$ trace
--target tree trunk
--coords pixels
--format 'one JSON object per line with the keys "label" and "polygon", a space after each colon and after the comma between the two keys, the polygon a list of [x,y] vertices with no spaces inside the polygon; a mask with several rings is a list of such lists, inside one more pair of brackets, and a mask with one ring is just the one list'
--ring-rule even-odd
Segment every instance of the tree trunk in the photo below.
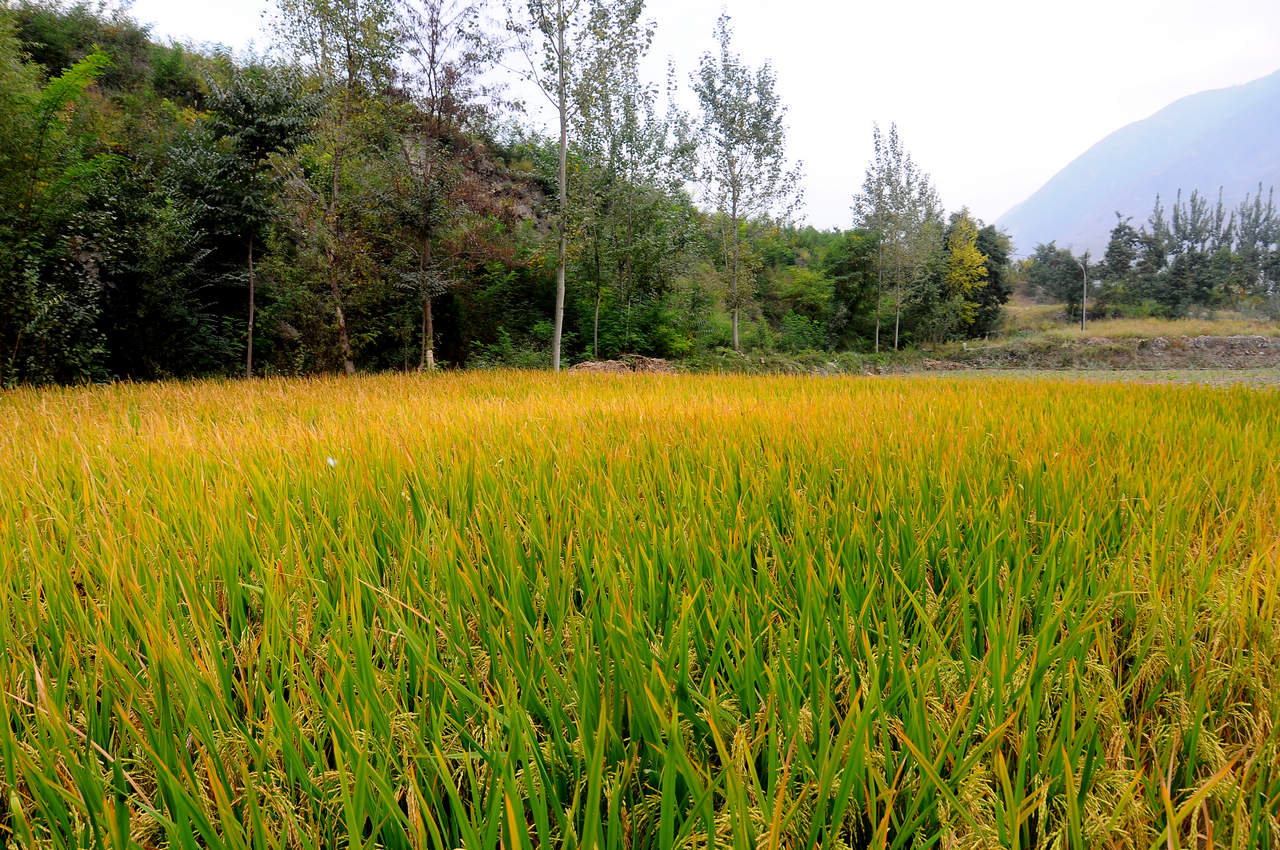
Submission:
{"label": "tree trunk", "polygon": [[434,371],[435,367],[433,331],[433,298],[428,294],[423,300],[422,329],[422,352],[419,369],[424,370]]}
{"label": "tree trunk", "polygon": [[248,317],[248,329],[246,359],[246,379],[253,378],[253,338],[255,322],[255,292],[256,286],[254,262],[254,239],[251,234],[248,247],[249,308]]}
{"label": "tree trunk", "polygon": [[895,316],[894,339],[894,350],[899,351],[899,337],[901,310],[901,287],[902,277],[901,260],[900,257],[898,261],[897,278],[895,282]]}
{"label": "tree trunk", "polygon": [[335,147],[333,161],[331,194],[326,217],[331,230],[330,239],[326,248],[327,274],[338,326],[340,348],[343,358],[344,374],[355,375],[355,370],[338,279],[336,245],[341,244],[340,203],[340,178],[344,152],[343,133],[349,120],[351,93],[355,84],[353,65],[348,44],[348,77],[339,123],[335,130]]}
{"label": "tree trunk", "polygon": [[593,338],[593,359],[598,360],[599,356],[598,344],[600,312],[602,295],[602,289],[598,281],[596,287],[596,295],[594,309]]}
{"label": "tree trunk", "polygon": [[422,340],[422,352],[419,366],[420,370],[435,370],[432,293],[426,282],[426,270],[431,260],[431,249],[430,232],[423,233],[421,248],[418,253],[418,265],[419,285],[423,287]]}
{"label": "tree trunk", "polygon": [[732,333],[732,344],[736,353],[741,351],[739,336],[739,297],[738,274],[740,255],[740,241],[738,229],[738,202],[737,195],[735,191],[732,203],[731,225],[733,229],[733,250],[731,266]]}
{"label": "tree trunk", "polygon": [[593,331],[592,360],[599,360],[598,340],[599,334],[599,323],[602,295],[602,273],[599,246],[599,229],[598,224],[593,230],[593,249],[595,272],[595,297]]}
{"label": "tree trunk", "polygon": [[877,296],[875,310],[875,340],[874,347],[875,353],[879,354],[880,348],[881,318],[882,299],[883,249],[882,244],[878,246],[877,290]]}
{"label": "tree trunk", "polygon": [[[624,254],[623,285],[627,300],[628,309],[627,332],[627,346],[634,351],[631,334],[631,317],[630,313],[634,290],[634,269],[635,235],[634,212],[630,189],[628,188],[625,195],[627,208],[626,213],[626,232],[625,239],[626,249]],[[628,187],[634,185],[632,175],[627,173]]]}
{"label": "tree trunk", "polygon": [[328,279],[338,327],[340,348],[343,358],[344,373],[349,376],[355,374],[355,370],[347,325],[343,308],[335,261],[336,257],[332,249],[328,249],[326,253],[328,262]]}
{"label": "tree trunk", "polygon": [[558,171],[559,193],[559,240],[557,254],[556,295],[552,357],[553,370],[559,372],[561,368],[561,354],[564,316],[567,243],[567,109],[567,92],[565,44],[565,23],[563,7],[563,0],[557,0],[557,31],[558,103],[560,134]]}

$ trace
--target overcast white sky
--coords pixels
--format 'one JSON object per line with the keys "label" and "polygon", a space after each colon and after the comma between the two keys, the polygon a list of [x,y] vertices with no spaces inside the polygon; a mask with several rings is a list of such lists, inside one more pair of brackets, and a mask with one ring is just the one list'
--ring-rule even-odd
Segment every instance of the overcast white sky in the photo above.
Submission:
{"label": "overcast white sky", "polygon": [[[932,175],[949,210],[968,205],[980,217],[991,222],[1105,135],[1190,93],[1247,82],[1280,69],[1280,3],[1275,0],[992,0],[883,0],[877,3],[848,0],[648,0],[649,15],[658,22],[655,69],[673,57],[685,82],[700,53],[711,47],[714,21],[722,9],[734,16],[739,51],[753,64],[772,59],[789,112],[791,156],[805,161],[808,221],[820,227],[848,226],[850,197],[859,187],[870,150],[871,124],[896,121],[908,150]],[[135,0],[131,11],[158,35],[190,42],[219,42],[237,49],[264,44],[263,14],[273,8],[269,0]]]}

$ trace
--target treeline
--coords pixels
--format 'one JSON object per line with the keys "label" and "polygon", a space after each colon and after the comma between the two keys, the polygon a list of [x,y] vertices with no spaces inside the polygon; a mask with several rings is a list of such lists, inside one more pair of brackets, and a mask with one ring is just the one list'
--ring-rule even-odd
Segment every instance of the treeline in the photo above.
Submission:
{"label": "treeline", "polygon": [[1184,199],[1180,191],[1169,214],[1158,196],[1146,223],[1138,227],[1119,212],[1104,256],[1091,263],[1088,253],[1078,257],[1053,243],[1038,245],[1025,271],[1033,290],[1045,299],[1068,303],[1069,311],[1078,317],[1087,286],[1089,315],[1099,317],[1181,317],[1197,311],[1228,309],[1280,319],[1280,217],[1276,213],[1273,192],[1259,186],[1256,194],[1249,195],[1234,209],[1227,208],[1220,195],[1214,204],[1196,190]]}
{"label": "treeline", "polygon": [[[988,333],[1009,293],[1009,240],[963,211],[946,217],[928,178],[903,150],[895,130],[881,136],[848,232],[797,226],[799,167],[787,158],[785,115],[772,68],[746,65],[733,49],[731,21],[721,17],[713,44],[688,79],[699,108],[691,115],[677,107],[678,74],[671,72],[666,94],[638,75],[654,34],[641,0],[575,0],[554,7],[537,1],[498,8],[460,0],[279,0],[266,56],[242,57],[155,43],[124,11],[23,1],[0,8],[0,376],[3,385],[173,377],[507,365],[543,367],[628,352],[680,358],[720,349],[872,351]],[[493,79],[498,67],[520,68],[521,87],[545,95],[556,119],[548,139]]]}

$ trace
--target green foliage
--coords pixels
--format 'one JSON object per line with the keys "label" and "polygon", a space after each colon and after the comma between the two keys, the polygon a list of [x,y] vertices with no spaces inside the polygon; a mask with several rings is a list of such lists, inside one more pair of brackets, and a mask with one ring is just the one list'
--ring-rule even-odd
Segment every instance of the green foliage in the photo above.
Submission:
{"label": "green foliage", "polygon": [[110,4],[81,0],[64,4],[29,0],[20,0],[13,6],[18,36],[30,61],[41,67],[48,77],[54,77],[69,69],[97,50],[111,57],[111,66],[106,69],[101,81],[104,90],[117,94],[147,90],[154,77],[153,62],[158,49],[150,43],[146,30],[129,17],[126,4]]}
{"label": "green foliage", "polygon": [[827,325],[800,313],[788,313],[781,322],[779,345],[782,350],[792,352],[821,349],[825,347],[828,333]]}
{"label": "green foliage", "polygon": [[548,365],[545,342],[549,334],[550,326],[545,323],[541,326],[543,332],[535,335],[542,338],[518,346],[504,326],[497,327],[495,342],[489,344],[481,344],[470,360],[472,366],[481,369],[545,369]]}
{"label": "green foliage", "polygon": [[1176,317],[1223,307],[1265,313],[1280,291],[1280,224],[1270,192],[1264,201],[1261,185],[1256,195],[1247,196],[1236,210],[1226,210],[1220,198],[1212,207],[1205,197],[1194,191],[1185,200],[1179,192],[1169,218],[1159,197],[1146,224],[1138,230],[1118,212],[1104,261],[1094,273],[1101,278],[1095,307],[1100,315],[1122,317],[1149,315]]}
{"label": "green foliage", "polygon": [[768,62],[753,71],[732,48],[733,27],[727,12],[720,15],[715,29],[718,51],[703,53],[692,85],[699,102],[697,175],[702,181],[721,222],[722,265],[729,283],[728,291],[734,348],[739,346],[738,325],[745,294],[741,283],[748,265],[743,263],[741,239],[743,222],[753,218],[787,220],[800,199],[800,166],[789,167],[786,157],[786,108],[776,90],[776,75]]}
{"label": "green foliage", "polygon": [[832,310],[830,322],[835,341],[839,347],[851,349],[868,349],[872,347],[876,320],[880,247],[880,237],[876,232],[857,230],[841,234],[839,240],[825,256],[824,272],[832,280]]}
{"label": "green foliage", "polygon": [[1070,251],[1058,248],[1055,243],[1037,245],[1027,270],[1027,279],[1034,291],[1047,300],[1067,304],[1070,312],[1079,313],[1082,295],[1083,277],[1082,260],[1078,260]]}
{"label": "green foliage", "polygon": [[1008,301],[1013,292],[1011,258],[1012,244],[1008,235],[999,231],[992,225],[986,225],[977,232],[976,248],[986,259],[984,264],[986,273],[984,282],[973,295],[974,312],[972,325],[967,329],[970,336],[977,337],[985,336],[996,330],[1000,321],[1003,307]]}
{"label": "green foliage", "polygon": [[[885,296],[891,296],[893,307],[892,343],[895,350],[906,340],[917,338],[944,338],[957,325],[952,317],[942,322],[936,309],[946,301],[946,286],[940,278],[938,261],[945,244],[941,204],[931,178],[914,160],[901,141],[895,125],[891,124],[889,132],[884,135],[877,124],[873,129],[874,158],[868,166],[861,191],[854,198],[853,209],[858,227],[879,234],[879,251],[877,259],[877,288],[875,346],[879,351],[881,313]],[[944,312],[955,313],[953,309],[943,306]]]}
{"label": "green foliage", "polygon": [[688,262],[697,213],[684,195],[679,117],[658,115],[657,91],[640,78],[640,69],[653,39],[653,24],[642,19],[643,2],[595,2],[588,5],[589,19],[581,44],[580,66],[574,84],[573,162],[569,190],[574,202],[573,253],[578,276],[589,284],[591,338],[590,356],[607,358],[620,353],[673,353],[684,348],[673,329],[663,323],[662,299],[680,268]]}
{"label": "green foliage", "polygon": [[1112,229],[1104,260],[1104,268],[1108,279],[1122,279],[1130,274],[1138,260],[1141,241],[1140,234],[1130,223],[1131,219],[1124,218],[1117,212],[1117,225]]}
{"label": "green foliage", "polygon": [[0,212],[0,232],[7,237],[0,251],[0,269],[6,276],[3,317],[0,321],[0,384],[7,385],[20,381],[81,380],[103,377],[102,344],[98,322],[102,310],[103,282],[99,267],[112,235],[99,229],[112,225],[86,206],[94,189],[120,162],[102,148],[89,123],[84,108],[88,90],[111,64],[106,54],[96,49],[39,88],[37,70],[24,62],[10,19],[0,14],[0,70],[6,90],[0,103],[0,120],[8,132],[1,166],[10,204]]}
{"label": "green foliage", "polygon": [[977,293],[988,279],[987,258],[977,247],[978,228],[966,209],[952,216],[946,243],[946,269],[944,273],[944,291],[947,298],[956,304],[957,320],[955,327],[965,329],[972,327],[977,317]]}
{"label": "green foliage", "polygon": [[[442,362],[534,365],[524,353],[557,337],[559,143],[520,127],[488,89],[495,42],[483,32],[478,7],[464,0],[285,0],[271,30],[292,68],[152,43],[124,11],[90,4],[11,3],[0,20],[0,383],[64,382],[244,374],[252,353],[252,373],[292,375],[318,371],[408,369]],[[892,320],[903,344],[982,331],[994,322],[1006,295],[1000,234],[984,228],[977,235],[988,278],[965,299],[964,322],[951,317],[945,277],[946,240],[926,176],[894,159],[916,200],[898,212],[920,219],[888,247],[888,231],[821,231],[789,224],[797,173],[786,161],[785,111],[770,67],[750,68],[733,52],[728,18],[717,25],[718,51],[706,55],[694,80],[702,108],[698,122],[638,75],[655,31],[638,0],[584,0],[566,7],[566,153],[565,308],[561,333],[564,362],[633,353],[672,358],[695,357],[735,343],[740,320],[753,350],[874,349],[879,322]],[[686,189],[695,173],[714,178],[716,213],[700,211]],[[1193,291],[1206,272],[1189,260],[1170,261]],[[1266,275],[1274,260],[1263,250],[1239,266]],[[1271,227],[1260,206],[1250,226],[1261,234]],[[560,11],[534,4],[550,22]]]}

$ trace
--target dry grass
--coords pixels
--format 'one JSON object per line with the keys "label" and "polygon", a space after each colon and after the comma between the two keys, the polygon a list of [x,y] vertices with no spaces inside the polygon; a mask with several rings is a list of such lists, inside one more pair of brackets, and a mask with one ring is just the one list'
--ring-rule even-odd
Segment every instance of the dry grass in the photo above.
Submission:
{"label": "dry grass", "polygon": [[0,840],[21,846],[513,848],[1116,847],[1280,847],[1280,394],[1246,389],[932,377],[876,379],[496,374],[24,390],[0,396]]}
{"label": "dry grass", "polygon": [[1068,320],[1063,305],[1038,304],[1023,300],[1014,300],[1006,308],[1001,328],[1001,336],[1023,336],[1041,334],[1056,338],[1078,339],[1083,338],[1142,339],[1206,336],[1254,335],[1271,337],[1280,336],[1280,322],[1236,316],[1226,314],[1212,318],[1165,319],[1156,318],[1095,320],[1087,322],[1085,331],[1080,331],[1078,315],[1075,321]]}
{"label": "dry grass", "polygon": [[1076,326],[1060,327],[1046,332],[1050,335],[1071,338],[1142,338],[1147,339],[1162,337],[1168,339],[1180,337],[1252,335],[1272,337],[1280,336],[1280,322],[1251,319],[1229,318],[1207,319],[1111,319],[1088,322],[1083,332]]}
{"label": "dry grass", "polygon": [[1060,304],[1040,304],[1021,298],[1014,298],[1004,308],[1001,319],[1000,336],[1014,336],[1031,334],[1063,328],[1069,323],[1064,306]]}

